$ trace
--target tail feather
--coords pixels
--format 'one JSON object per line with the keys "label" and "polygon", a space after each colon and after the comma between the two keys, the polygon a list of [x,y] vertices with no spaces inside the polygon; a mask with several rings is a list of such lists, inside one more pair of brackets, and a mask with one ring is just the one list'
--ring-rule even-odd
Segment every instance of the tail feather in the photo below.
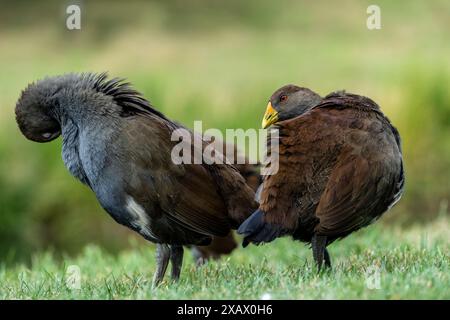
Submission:
{"label": "tail feather", "polygon": [[251,216],[245,220],[237,230],[238,234],[244,235],[242,246],[245,247],[251,242],[257,245],[264,243],[270,242],[282,235],[283,231],[282,227],[278,225],[271,224],[264,221],[264,212],[258,208]]}

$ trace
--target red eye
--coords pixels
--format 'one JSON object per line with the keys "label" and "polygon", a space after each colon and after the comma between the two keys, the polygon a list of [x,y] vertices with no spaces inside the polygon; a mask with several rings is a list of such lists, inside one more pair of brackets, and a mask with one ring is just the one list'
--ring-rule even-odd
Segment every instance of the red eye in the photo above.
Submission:
{"label": "red eye", "polygon": [[282,102],[283,102],[287,100],[289,98],[285,95],[281,95],[279,99],[281,103]]}

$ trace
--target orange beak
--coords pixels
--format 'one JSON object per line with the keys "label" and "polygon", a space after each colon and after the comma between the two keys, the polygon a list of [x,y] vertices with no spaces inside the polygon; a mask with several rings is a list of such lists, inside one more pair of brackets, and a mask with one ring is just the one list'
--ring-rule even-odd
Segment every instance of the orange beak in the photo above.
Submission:
{"label": "orange beak", "polygon": [[269,100],[262,122],[262,128],[264,129],[268,127],[272,124],[277,122],[278,120],[278,113],[273,107],[270,101]]}

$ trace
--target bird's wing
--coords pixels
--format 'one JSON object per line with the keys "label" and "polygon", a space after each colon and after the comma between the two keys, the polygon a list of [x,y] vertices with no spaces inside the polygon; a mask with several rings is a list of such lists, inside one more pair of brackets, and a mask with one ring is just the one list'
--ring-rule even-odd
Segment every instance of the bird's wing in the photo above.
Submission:
{"label": "bird's wing", "polygon": [[[249,159],[243,155],[235,144],[227,143],[219,141],[216,137],[214,141],[221,144],[223,154],[228,157],[231,155],[230,163],[237,163],[234,166],[245,180],[246,184],[255,192],[260,185],[261,179],[258,162],[255,164],[251,163]],[[225,237],[213,237],[210,245],[206,246],[196,247],[194,250],[196,256],[199,261],[210,258],[216,258],[224,254],[228,254],[237,247],[237,243],[233,236],[232,231]],[[245,214],[245,219],[251,211],[247,208],[240,208],[239,214]],[[246,206],[248,206],[249,201],[245,199]]]}
{"label": "bird's wing", "polygon": [[[233,166],[225,164],[221,165],[193,164],[175,164],[171,158],[172,148],[180,142],[171,140],[172,131],[181,128],[165,119],[154,116],[129,117],[129,122],[123,135],[130,140],[132,147],[128,155],[129,161],[139,164],[138,172],[140,177],[131,183],[134,191],[142,194],[142,198],[159,205],[161,210],[172,220],[191,230],[208,235],[226,236],[232,226],[234,228],[244,220],[256,205],[253,200],[254,194],[250,188],[245,184],[245,180]],[[191,146],[191,161],[193,162],[194,153],[203,150],[204,144]]]}
{"label": "bird's wing", "polygon": [[338,235],[343,236],[369,224],[399,200],[403,190],[404,179],[400,140],[398,132],[381,112],[379,106],[369,98],[348,93],[344,94],[331,94],[318,106],[317,111],[322,110],[328,112],[340,112],[342,120],[348,122],[339,133],[343,136],[342,147],[316,210],[316,216],[320,219],[320,223],[316,228],[317,233],[334,237]]}
{"label": "bird's wing", "polygon": [[260,171],[260,162],[252,163],[246,155],[241,152],[236,144],[232,143],[228,143],[222,142],[223,146],[224,154],[228,155],[230,154],[234,155],[231,162],[234,163],[234,166],[245,180],[247,185],[255,192],[256,192],[262,182],[262,177]]}
{"label": "bird's wing", "polygon": [[147,214],[151,214],[156,220],[158,214],[163,215],[168,219],[186,228],[202,234],[223,236],[227,235],[230,229],[230,223],[225,206],[222,199],[219,195],[213,179],[203,165],[197,164],[174,164],[171,158],[172,149],[179,141],[171,141],[171,134],[175,128],[170,123],[158,117],[143,117],[130,117],[122,135],[127,142],[121,145],[127,145],[128,152],[124,152],[125,161],[133,164],[133,173],[126,177],[129,192],[138,197],[137,201],[146,208]]}
{"label": "bird's wing", "polygon": [[231,227],[234,229],[238,227],[250,214],[254,210],[259,206],[255,199],[255,192],[247,185],[245,180],[239,172],[234,166],[225,164],[218,164],[216,165],[206,165],[205,168],[213,179],[217,189],[217,191],[226,207],[226,210],[230,218]]}
{"label": "bird's wing", "polygon": [[[222,164],[206,165],[205,167],[214,179],[218,187],[218,191],[227,207],[228,212],[235,222],[235,227],[242,223],[248,216],[250,212],[257,208],[257,202],[255,199],[255,192],[261,182],[260,172],[258,163],[254,164],[242,153],[234,143],[227,143],[216,138],[214,140],[215,154],[221,154],[224,160]],[[210,148],[205,141],[203,148]],[[210,141],[210,137],[205,136],[205,140]],[[209,157],[207,151],[204,157]]]}
{"label": "bird's wing", "polygon": [[334,237],[338,237],[346,235],[369,224],[387,210],[391,202],[399,172],[399,163],[385,161],[384,156],[371,154],[371,150],[362,150],[356,153],[354,148],[347,146],[342,149],[333,169],[316,210],[316,215],[320,220],[315,231],[319,234]]}

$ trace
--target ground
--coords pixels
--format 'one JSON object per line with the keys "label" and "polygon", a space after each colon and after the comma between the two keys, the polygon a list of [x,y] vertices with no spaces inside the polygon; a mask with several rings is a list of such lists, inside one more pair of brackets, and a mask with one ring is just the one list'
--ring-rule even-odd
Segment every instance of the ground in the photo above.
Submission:
{"label": "ground", "polygon": [[[0,299],[450,299],[449,218],[441,217],[425,225],[414,225],[404,228],[380,223],[360,231],[341,241],[334,243],[329,247],[334,269],[319,274],[313,265],[310,249],[304,245],[286,238],[260,247],[239,248],[232,255],[196,268],[189,252],[185,252],[185,262],[180,283],[166,281],[156,289],[152,289],[151,279],[154,268],[154,246],[144,246],[137,244],[130,249],[115,255],[106,252],[98,246],[88,246],[76,257],[55,258],[51,252],[34,255],[30,265],[0,266]],[[75,288],[67,279],[74,267],[81,273],[80,289]]]}

